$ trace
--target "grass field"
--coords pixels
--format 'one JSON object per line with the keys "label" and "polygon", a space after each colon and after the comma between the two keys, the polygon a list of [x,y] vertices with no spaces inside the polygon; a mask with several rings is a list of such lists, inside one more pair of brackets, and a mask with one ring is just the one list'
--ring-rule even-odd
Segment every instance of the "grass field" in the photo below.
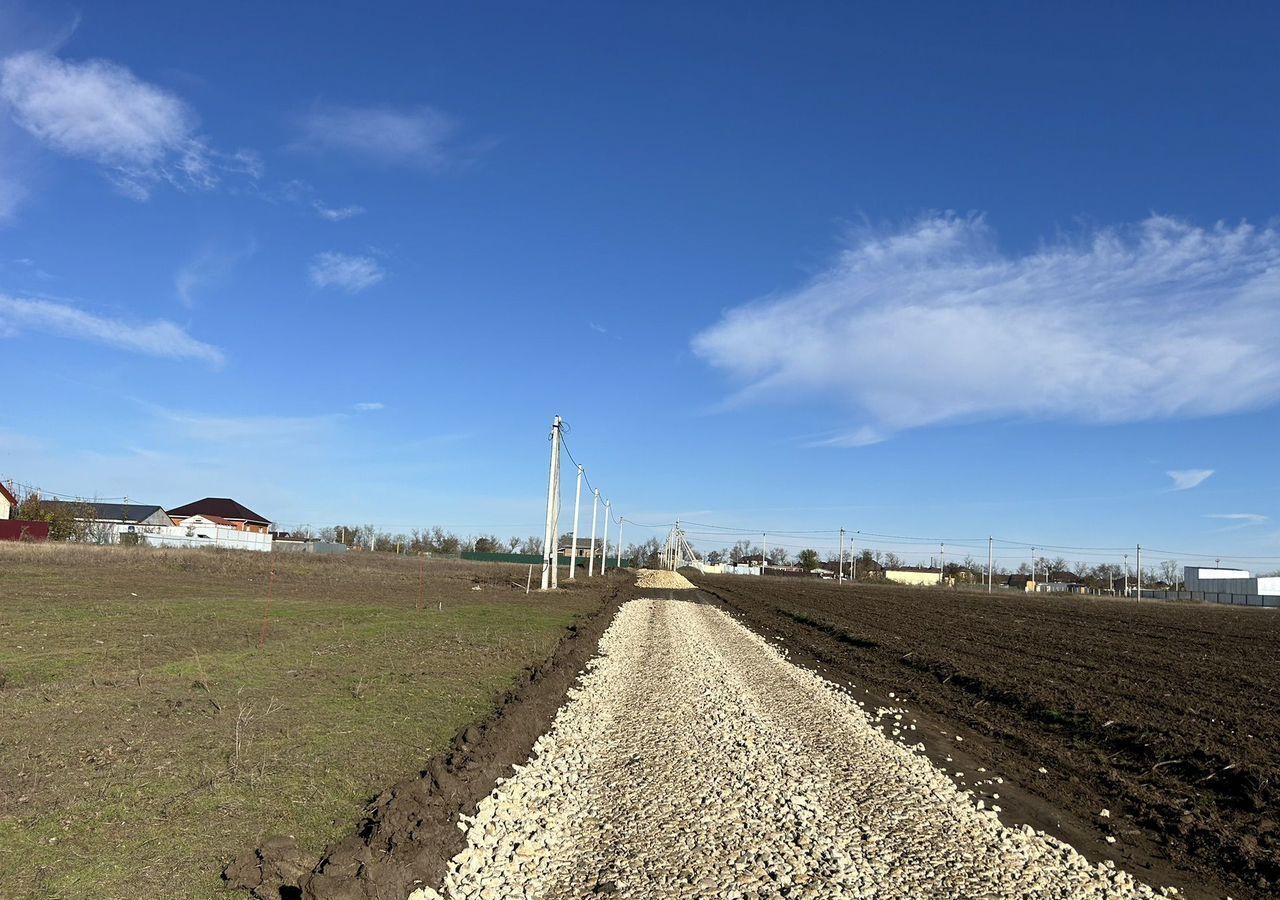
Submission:
{"label": "grass field", "polygon": [[[565,625],[600,606],[604,582],[583,580],[553,595],[525,594],[523,568],[427,560],[422,583],[418,560],[381,554],[334,557],[224,552],[0,544],[0,835],[0,898],[208,898],[222,891],[219,868],[232,854],[271,832],[295,835],[302,847],[315,850],[350,833],[368,799],[397,778],[415,771],[463,725],[483,715],[522,667],[550,652]],[[265,648],[258,650],[271,563],[277,565]]]}

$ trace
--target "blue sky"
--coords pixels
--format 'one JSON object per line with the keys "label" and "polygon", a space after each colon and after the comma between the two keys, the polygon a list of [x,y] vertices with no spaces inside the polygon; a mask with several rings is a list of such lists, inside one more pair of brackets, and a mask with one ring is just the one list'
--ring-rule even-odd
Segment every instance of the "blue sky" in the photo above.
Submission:
{"label": "blue sky", "polygon": [[[1273,459],[1280,434],[1280,233],[1276,229],[1280,14],[1259,4],[1074,4],[1069,7],[722,3],[310,6],[306,12],[258,4],[26,5],[0,2],[0,377],[8,387],[0,416],[0,476],[60,492],[176,505],[204,495],[229,495],[284,523],[370,522],[392,531],[435,524],[505,535],[541,533],[547,422],[563,414],[574,455],[634,522],[689,520],[747,529],[986,538],[1086,548],[1151,547],[1280,566],[1280,511]],[[927,555],[926,545],[863,537],[865,544]],[[1120,551],[1062,550],[1067,559],[1106,558]]]}

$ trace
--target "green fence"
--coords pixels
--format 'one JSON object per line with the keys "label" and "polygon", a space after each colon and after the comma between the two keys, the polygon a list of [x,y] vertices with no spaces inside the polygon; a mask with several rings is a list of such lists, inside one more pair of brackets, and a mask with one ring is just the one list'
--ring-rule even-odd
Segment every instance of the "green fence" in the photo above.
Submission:
{"label": "green fence", "polygon": [[[486,562],[492,562],[542,566],[543,557],[539,554],[463,552],[459,556],[464,560]],[[624,560],[619,567],[615,558],[609,558],[605,563],[606,568],[631,568],[630,561]],[[567,568],[571,562],[568,557],[560,556],[557,563],[562,567]],[[580,558],[576,561],[579,568],[585,570],[588,564],[588,559]]]}

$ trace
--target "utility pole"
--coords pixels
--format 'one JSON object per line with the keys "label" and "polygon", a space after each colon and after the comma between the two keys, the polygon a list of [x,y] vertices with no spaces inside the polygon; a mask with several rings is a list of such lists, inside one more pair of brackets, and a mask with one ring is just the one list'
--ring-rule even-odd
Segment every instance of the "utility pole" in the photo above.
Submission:
{"label": "utility pole", "polygon": [[940,552],[939,563],[940,575],[939,586],[945,586],[945,567],[944,563],[945,559],[945,544],[940,541]]}
{"label": "utility pole", "polygon": [[1128,596],[1129,582],[1128,556],[1126,552],[1124,555],[1124,595]]}
{"label": "utility pole", "polygon": [[542,591],[559,585],[556,575],[558,535],[555,534],[559,500],[558,494],[561,430],[561,417],[557,415],[553,421],[551,436],[551,449],[546,517],[544,532],[544,558],[541,585]]}
{"label": "utility pole", "polygon": [[763,550],[762,548],[761,576],[765,575],[765,570],[767,563],[767,534],[762,534]]}
{"label": "utility pole", "polygon": [[1141,601],[1142,579],[1141,556],[1141,547],[1139,543],[1136,548],[1136,600]]}
{"label": "utility pole", "polygon": [[611,515],[611,502],[606,498],[604,510],[604,529],[602,546],[601,563],[602,575],[607,575],[607,565],[608,545],[607,541]]}
{"label": "utility pole", "polygon": [[838,570],[838,583],[842,585],[844,578],[844,547],[845,529],[841,526],[839,534],[840,540]]}
{"label": "utility pole", "polygon": [[588,572],[588,578],[594,576],[594,567],[596,544],[596,534],[598,509],[600,494],[598,489],[594,489],[593,495],[592,523]]}
{"label": "utility pole", "polygon": [[616,568],[620,568],[623,551],[623,538],[624,518],[620,517],[619,520],[619,526],[618,547]]}
{"label": "utility pole", "polygon": [[989,536],[988,543],[988,567],[987,571],[988,593],[992,593],[993,581],[993,539]]}
{"label": "utility pole", "polygon": [[569,577],[572,580],[576,578],[578,537],[579,533],[579,515],[582,485],[584,476],[584,468],[580,463],[577,467],[577,480],[575,496],[574,526],[571,547]]}
{"label": "utility pole", "polygon": [[1036,567],[1035,548],[1031,547],[1031,581],[1034,582],[1036,577]]}

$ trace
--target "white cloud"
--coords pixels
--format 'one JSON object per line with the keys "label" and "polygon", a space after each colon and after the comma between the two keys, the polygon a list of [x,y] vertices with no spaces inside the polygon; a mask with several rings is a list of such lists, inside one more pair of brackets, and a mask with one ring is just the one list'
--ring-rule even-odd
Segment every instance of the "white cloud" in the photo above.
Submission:
{"label": "white cloud", "polygon": [[1198,486],[1214,474],[1214,469],[1191,469],[1189,470],[1171,470],[1166,473],[1172,480],[1173,484],[1171,490],[1177,491],[1188,490]]}
{"label": "white cloud", "polygon": [[178,268],[174,276],[175,293],[182,304],[189,308],[195,305],[199,295],[225,278],[240,261],[253,255],[256,251],[256,242],[251,240],[246,245],[236,251],[207,246]]}
{"label": "white cloud", "polygon": [[333,287],[352,293],[356,293],[372,287],[384,279],[385,273],[373,257],[349,255],[335,252],[322,252],[314,256],[308,271],[312,284],[319,288]]}
{"label": "white cloud", "polygon": [[930,217],[899,233],[856,239],[825,272],[800,289],[731,310],[692,341],[696,353],[741,384],[733,402],[763,399],[818,402],[835,396],[852,410],[825,444],[863,445],[905,429],[953,421],[1014,417],[1104,423],[1211,415],[1262,407],[1280,396],[1280,232],[1245,225],[1201,228],[1159,215],[1125,229],[1102,229],[1016,257],[1001,252],[982,217]]}
{"label": "white cloud", "polygon": [[356,411],[375,411],[385,409],[385,404],[381,402],[360,402],[353,405]]}
{"label": "white cloud", "polygon": [[319,216],[327,221],[336,222],[341,221],[361,215],[366,212],[365,208],[357,205],[352,205],[341,207],[330,207],[318,200],[313,203],[314,208]]}
{"label": "white cloud", "polygon": [[26,329],[103,344],[124,350],[162,358],[199,360],[219,367],[224,361],[224,355],[218,348],[193,338],[177,324],[162,320],[141,324],[133,324],[97,316],[68,305],[42,300],[21,299],[0,295],[0,336],[12,336]]}
{"label": "white cloud", "polygon": [[1262,524],[1268,521],[1269,517],[1261,514],[1247,513],[1230,513],[1226,514],[1207,514],[1206,518],[1236,521],[1248,525]]}
{"label": "white cloud", "polygon": [[247,150],[226,156],[212,149],[197,132],[198,120],[193,110],[175,94],[136,78],[127,68],[102,59],[71,63],[45,52],[33,51],[7,57],[0,62],[0,98],[8,103],[17,124],[44,144],[61,153],[97,163],[125,195],[145,201],[156,183],[164,180],[178,187],[213,188],[225,172],[259,175],[260,161]]}
{"label": "white cloud", "polygon": [[165,423],[167,433],[189,439],[233,444],[245,442],[288,442],[315,437],[326,432],[342,420],[342,416],[337,414],[306,416],[243,415],[231,416],[172,410],[157,407],[152,409],[153,413]]}
{"label": "white cloud", "polygon": [[300,136],[294,147],[323,151],[335,151],[381,164],[411,165],[434,169],[444,166],[448,160],[447,145],[456,129],[451,117],[429,107],[399,109],[383,106],[360,107],[329,105],[317,105],[296,120]]}

